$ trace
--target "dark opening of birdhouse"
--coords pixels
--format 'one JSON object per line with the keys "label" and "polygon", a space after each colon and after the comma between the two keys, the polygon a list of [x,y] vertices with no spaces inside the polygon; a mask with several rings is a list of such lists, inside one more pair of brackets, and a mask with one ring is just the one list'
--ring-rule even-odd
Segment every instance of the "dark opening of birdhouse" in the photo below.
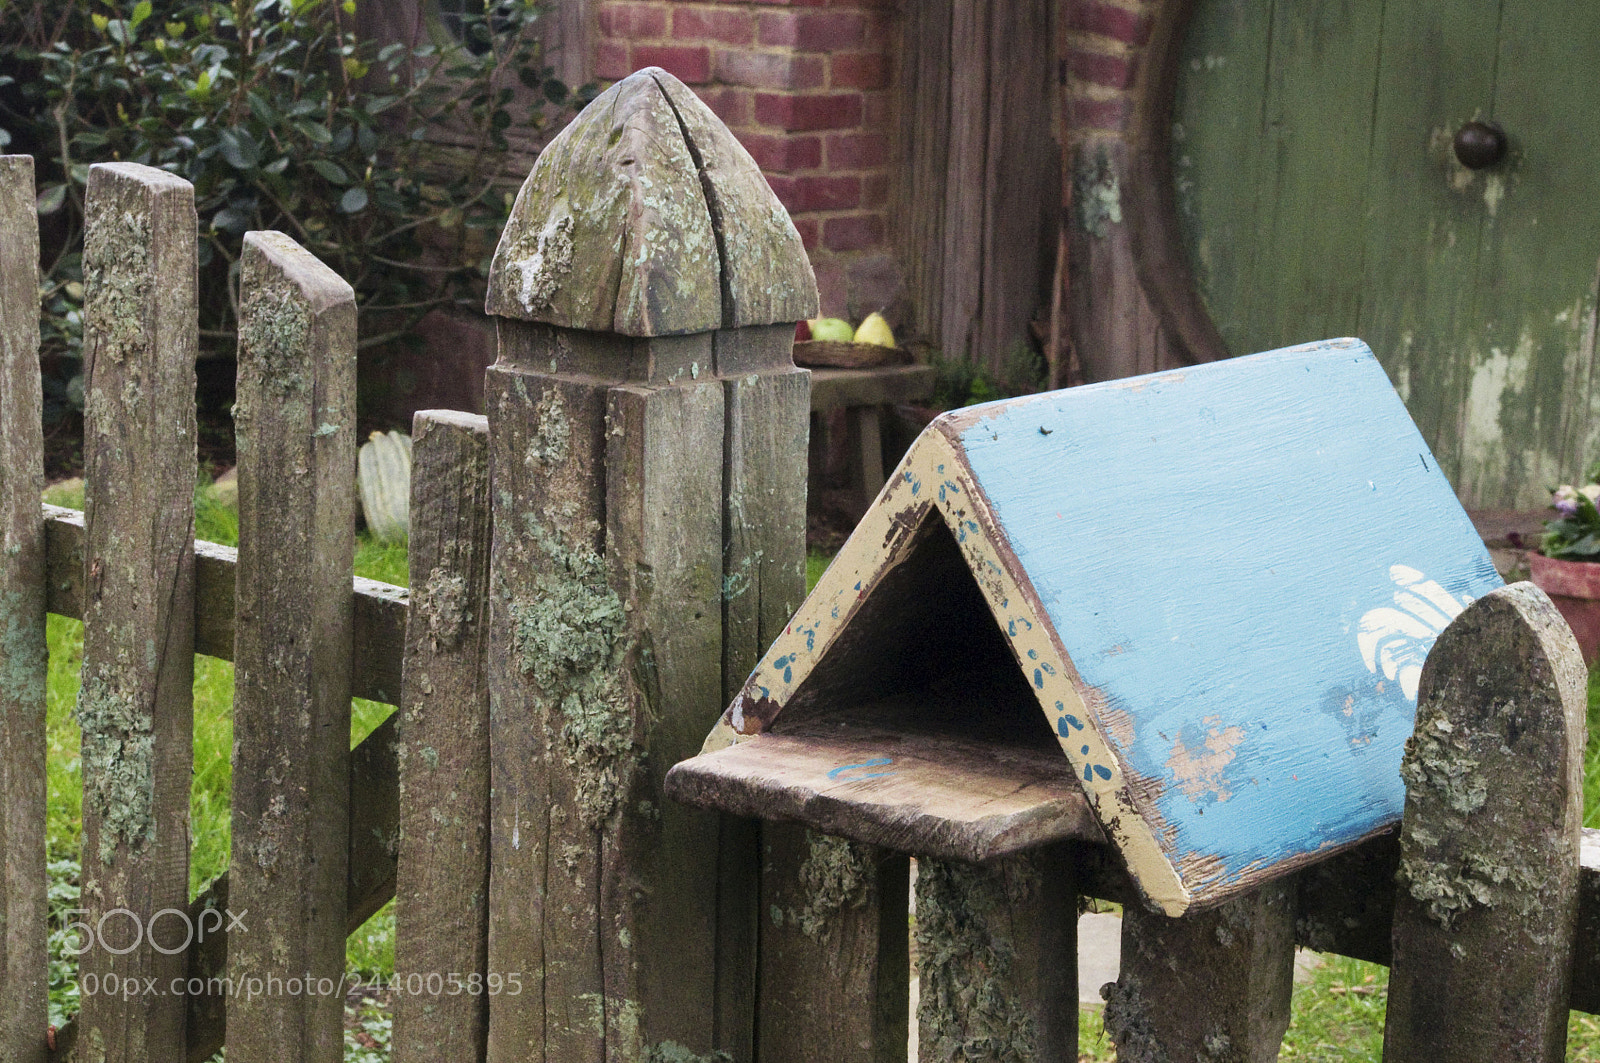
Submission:
{"label": "dark opening of birdhouse", "polygon": [[890,534],[911,536],[901,560],[860,589],[851,621],[796,687],[785,708],[764,732],[747,741],[681,763],[668,775],[667,792],[677,800],[724,811],[802,821],[824,831],[915,854],[980,861],[1062,838],[1100,838],[1080,784],[969,568],[968,560],[943,519],[931,511]]}
{"label": "dark opening of birdhouse", "polygon": [[942,736],[981,746],[1044,753],[1065,779],[1072,773],[1026,679],[996,623],[950,530],[935,514],[923,519],[906,561],[888,571],[861,606],[859,615],[797,690],[771,729],[773,734],[825,735],[866,729],[908,736]]}

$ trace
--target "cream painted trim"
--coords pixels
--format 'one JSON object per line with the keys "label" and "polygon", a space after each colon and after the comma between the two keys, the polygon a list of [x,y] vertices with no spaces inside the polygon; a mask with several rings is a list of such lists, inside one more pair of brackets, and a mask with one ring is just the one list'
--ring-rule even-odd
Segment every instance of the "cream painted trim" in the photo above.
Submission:
{"label": "cream painted trim", "polygon": [[[1081,681],[1059,644],[1048,617],[1033,608],[1037,594],[1008,547],[988,503],[956,446],[935,428],[920,436],[816,587],[754,669],[742,692],[708,735],[701,752],[712,752],[755,737],[741,732],[744,700],[769,699],[783,707],[847,626],[867,589],[907,558],[913,535],[931,504],[950,528],[999,626],[1006,637],[1101,824],[1123,856],[1133,880],[1148,899],[1172,917],[1182,914],[1193,901],[1151,826],[1134,805],[1119,762],[1104,739],[1101,722],[1091,713],[1076,683]],[[910,524],[886,557],[880,545],[891,540],[897,515]]]}

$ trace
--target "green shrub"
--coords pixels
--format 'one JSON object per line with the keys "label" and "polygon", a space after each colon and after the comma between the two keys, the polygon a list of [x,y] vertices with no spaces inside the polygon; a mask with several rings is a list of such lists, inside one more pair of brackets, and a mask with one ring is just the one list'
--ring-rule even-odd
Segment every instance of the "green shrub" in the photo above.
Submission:
{"label": "green shrub", "polygon": [[1018,342],[1007,351],[998,376],[990,371],[988,367],[962,358],[947,358],[938,352],[931,353],[927,362],[935,369],[935,392],[931,403],[937,409],[951,409],[1038,392],[1045,386],[1046,374],[1043,356],[1026,343]]}
{"label": "green shrub", "polygon": [[574,95],[544,66],[539,33],[540,0],[497,0],[457,18],[461,38],[416,47],[359,40],[353,28],[355,0],[136,0],[11,0],[0,4],[0,45],[12,75],[0,77],[0,149],[35,153],[45,259],[42,295],[48,402],[54,412],[80,404],[83,199],[90,162],[124,160],[161,167],[194,183],[200,227],[201,354],[233,354],[238,257],[246,230],[277,229],[290,234],[352,284],[363,314],[363,347],[402,338],[427,311],[454,303],[481,303],[482,279],[513,194],[501,170],[512,146],[535,149],[544,130],[593,95],[592,86]]}

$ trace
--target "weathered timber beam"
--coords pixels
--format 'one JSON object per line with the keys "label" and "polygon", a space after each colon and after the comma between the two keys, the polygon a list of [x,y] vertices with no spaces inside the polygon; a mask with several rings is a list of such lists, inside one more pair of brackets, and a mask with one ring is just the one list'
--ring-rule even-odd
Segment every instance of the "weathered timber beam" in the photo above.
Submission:
{"label": "weathered timber beam", "polygon": [[935,384],[935,373],[932,367],[924,365],[907,365],[860,370],[830,369],[811,370],[810,411],[825,412],[836,408],[922,402],[932,397]]}
{"label": "weathered timber beam", "polygon": [[[354,617],[352,693],[358,697],[393,704],[399,701],[403,649],[409,593],[405,588],[356,576],[353,581]],[[233,660],[236,549],[198,540],[195,545],[195,651],[226,660]],[[48,611],[81,620],[83,573],[82,544],[83,512],[46,504]]]}
{"label": "weathered timber beam", "polygon": [[[399,783],[395,718],[392,714],[351,752],[349,862],[346,933],[353,933],[394,896],[396,877],[396,843],[399,821]],[[187,1057],[190,1063],[202,1063],[224,1045],[226,997],[222,992],[209,992],[187,997]],[[226,976],[227,969],[227,918],[221,921],[222,931],[213,930],[214,917],[206,918],[207,936],[190,944],[186,959],[187,978],[205,981]],[[200,927],[201,913],[209,909],[221,911],[228,908],[228,876],[224,873],[188,905],[191,926]],[[56,1033],[52,1062],[70,1060],[78,1026],[72,1021]],[[239,913],[248,927],[248,913]]]}

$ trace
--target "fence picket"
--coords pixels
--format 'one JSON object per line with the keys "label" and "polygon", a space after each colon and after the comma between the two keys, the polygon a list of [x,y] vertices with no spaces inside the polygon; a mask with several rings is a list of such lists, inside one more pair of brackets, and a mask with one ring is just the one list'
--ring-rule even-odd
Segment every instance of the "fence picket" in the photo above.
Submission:
{"label": "fence picket", "polygon": [[[85,305],[85,562],[83,683],[78,702],[84,784],[81,898],[96,939],[81,960],[81,1042],[106,1061],[162,1061],[183,1058],[185,998],[170,991],[173,978],[184,974],[184,956],[164,954],[185,939],[184,921],[172,915],[153,925],[157,913],[186,910],[188,882],[188,821],[192,757],[193,591],[193,495],[196,465],[195,358],[197,349],[196,216],[189,182],[151,167],[116,162],[90,168],[84,244]],[[113,997],[101,990],[131,978],[142,991]]]}
{"label": "fence picket", "polygon": [[488,696],[483,670],[490,529],[487,420],[482,417],[440,410],[418,412],[414,418],[409,548],[414,590],[407,634],[404,692],[399,714],[401,835],[396,892],[395,972],[408,989],[395,998],[393,1051],[396,1063],[482,1060],[485,1051],[489,995],[487,983],[489,739]]}
{"label": "fence picket", "polygon": [[267,1060],[331,1063],[342,1058],[349,786],[352,599],[347,593],[354,548],[354,456],[356,312],[352,288],[314,257],[279,232],[247,233],[242,263],[236,426],[238,444],[240,545],[236,573],[233,835],[229,889],[230,909],[249,913],[247,930],[229,936],[229,972],[236,986],[257,978],[263,992],[235,993],[228,1006],[227,1053],[233,1063]]}
{"label": "fence picket", "polygon": [[38,501],[43,484],[42,399],[39,368],[38,231],[34,197],[33,159],[29,156],[0,156],[0,669],[0,870],[5,886],[0,898],[0,1057],[20,1063],[42,1063],[46,1054],[47,960],[45,721],[46,646],[45,639],[45,527]]}
{"label": "fence picket", "polygon": [[722,703],[725,389],[715,365],[715,338],[720,328],[762,328],[815,313],[815,288],[799,240],[749,157],[694,95],[665,72],[651,68],[614,85],[546,148],[524,187],[491,268],[488,305],[500,320],[501,357],[486,379],[495,503],[490,672],[493,791],[490,970],[522,973],[538,997],[491,999],[489,1059],[636,1060],[750,1050],[752,1025],[749,952],[719,972],[715,955],[754,946],[749,895],[725,909],[738,925],[722,932],[720,888],[708,884],[724,843],[746,846],[730,860],[747,883],[753,879],[752,833],[723,835],[716,818],[664,802],[661,780],[673,763],[696,750]]}
{"label": "fence picket", "polygon": [[[792,366],[793,331],[783,325],[720,330],[714,337],[715,369],[724,382],[723,619],[722,704],[732,701],[768,645],[786,625],[805,595],[805,491],[810,372]],[[757,820],[720,816],[717,870],[717,1042],[741,1061],[753,1060],[760,958],[762,824]],[[779,844],[795,835],[778,833]]]}
{"label": "fence picket", "polygon": [[[490,997],[489,1060],[510,1061],[543,1055],[552,1060],[603,1059],[604,1030],[583,1010],[583,1003],[603,1001],[593,895],[599,876],[599,843],[592,830],[576,820],[574,787],[562,769],[560,693],[551,702],[525,693],[519,642],[538,652],[518,631],[540,603],[578,605],[573,621],[586,612],[580,604],[584,596],[604,607],[610,586],[598,569],[602,545],[598,521],[604,425],[604,386],[564,383],[502,364],[489,369],[485,385],[494,502],[489,675],[491,698],[491,862],[489,970],[527,982],[516,999],[507,992]],[[589,668],[610,667],[611,648],[603,645]],[[569,512],[566,535],[545,514]],[[564,625],[561,609],[545,628],[560,633]],[[554,462],[548,440],[565,439]]]}
{"label": "fence picket", "polygon": [[816,833],[796,824],[763,822],[761,833],[763,852],[761,885],[760,1000],[757,1012],[760,1063],[800,1063],[822,1059],[854,1063],[887,1063],[907,1058],[909,1007],[909,860],[902,854]]}
{"label": "fence picket", "polygon": [[1470,1063],[1510,1060],[1553,1063],[1564,1060],[1574,938],[1578,918],[1579,850],[1583,811],[1583,760],[1586,738],[1586,674],[1577,644],[1548,597],[1525,582],[1492,592],[1466,608],[1440,636],[1424,664],[1415,729],[1402,768],[1407,787],[1395,908],[1384,1058],[1395,1063],[1441,1059]]}
{"label": "fence picket", "polygon": [[1043,1063],[1078,1063],[1077,900],[1070,847],[1059,844],[979,866],[919,858],[916,892],[919,991],[918,1024],[919,1060],[1014,1059]]}
{"label": "fence picket", "polygon": [[1205,911],[1172,918],[1133,903],[1123,910],[1120,978],[1109,989],[1104,1015],[1105,1027],[1125,1063],[1152,1063],[1162,1060],[1223,1058],[1248,1063],[1271,1063],[1277,1058],[1290,1016],[1294,952],[1294,892],[1290,883],[1280,880]]}

